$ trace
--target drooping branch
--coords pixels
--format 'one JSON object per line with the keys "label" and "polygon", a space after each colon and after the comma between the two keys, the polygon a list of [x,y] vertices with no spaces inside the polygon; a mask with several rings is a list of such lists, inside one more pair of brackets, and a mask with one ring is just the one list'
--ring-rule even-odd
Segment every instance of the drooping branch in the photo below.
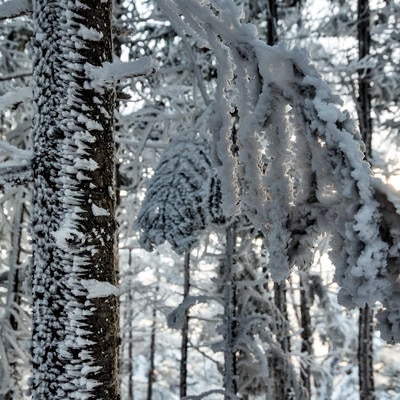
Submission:
{"label": "drooping branch", "polygon": [[[348,115],[339,110],[340,100],[334,96],[315,70],[308,63],[303,53],[269,46],[257,39],[255,26],[241,23],[242,11],[232,3],[224,1],[201,3],[194,0],[158,0],[161,9],[170,19],[177,32],[182,35],[189,35],[202,47],[207,46],[213,51],[217,60],[218,78],[210,127],[214,137],[214,164],[221,182],[223,208],[226,216],[241,210],[270,243],[279,244],[277,238],[284,233],[286,227],[273,229],[273,204],[283,204],[276,210],[283,211],[286,207],[291,215],[299,215],[313,222],[313,231],[327,232],[332,236],[330,256],[336,267],[336,279],[341,286],[339,299],[349,307],[372,304],[377,300],[388,303],[392,284],[387,272],[388,244],[383,241],[379,230],[380,210],[374,198],[369,166],[363,159],[363,145]],[[293,151],[296,158],[291,157],[290,150],[275,145],[269,132],[277,127],[287,132],[282,121],[276,121],[277,110],[286,110],[291,117],[290,124],[303,127],[290,136],[291,149],[299,145],[303,151]],[[287,192],[282,190],[267,168],[275,163],[293,178]],[[231,131],[233,120],[231,111],[236,109],[239,117],[237,139],[240,144],[237,158],[233,157]],[[302,157],[308,174],[296,172],[294,167]],[[282,270],[271,267],[272,278],[281,279]],[[315,198],[311,204],[307,200],[315,189]],[[296,225],[296,221],[289,221],[288,226]],[[281,156],[281,162],[274,161]]]}

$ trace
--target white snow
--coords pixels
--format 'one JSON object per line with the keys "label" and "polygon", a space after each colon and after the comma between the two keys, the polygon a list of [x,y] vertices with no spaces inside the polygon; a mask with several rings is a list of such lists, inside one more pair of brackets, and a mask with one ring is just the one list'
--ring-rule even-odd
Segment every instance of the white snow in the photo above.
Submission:
{"label": "white snow", "polygon": [[12,91],[8,92],[0,97],[0,111],[5,110],[9,108],[18,103],[21,103],[31,99],[32,95],[32,89],[29,87],[23,87],[19,88],[16,88]]}
{"label": "white snow", "polygon": [[112,296],[112,295],[116,296],[120,296],[120,289],[113,285],[108,282],[103,281],[99,281],[95,279],[91,279],[87,280],[81,280],[80,282],[87,291],[88,292],[87,297],[88,299],[104,297]]}
{"label": "white snow", "polygon": [[136,77],[153,73],[155,70],[155,65],[153,59],[150,57],[144,57],[133,61],[127,62],[123,62],[119,60],[116,60],[111,63],[109,62],[105,62],[102,67],[95,67],[89,64],[85,66],[88,76],[91,80],[91,87],[101,87],[108,84],[113,83],[126,78]]}
{"label": "white snow", "polygon": [[108,211],[106,209],[99,207],[94,204],[92,204],[92,211],[94,216],[108,216],[110,215]]}
{"label": "white snow", "polygon": [[85,40],[98,41],[102,39],[103,35],[102,33],[98,31],[91,27],[89,28],[83,25],[81,25],[78,31],[78,34]]}

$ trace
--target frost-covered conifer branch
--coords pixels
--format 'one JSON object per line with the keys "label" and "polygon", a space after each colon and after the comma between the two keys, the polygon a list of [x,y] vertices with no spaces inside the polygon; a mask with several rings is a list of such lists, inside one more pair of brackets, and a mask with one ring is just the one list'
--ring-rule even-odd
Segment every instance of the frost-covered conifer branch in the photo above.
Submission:
{"label": "frost-covered conifer branch", "polygon": [[383,308],[377,313],[378,327],[381,332],[381,337],[385,340],[391,343],[396,343],[400,342],[400,309],[398,305],[398,299],[400,296],[400,195],[390,187],[384,184],[376,178],[373,182],[375,193],[375,197],[379,203],[379,206],[382,214],[382,218],[380,230],[385,241],[389,245],[388,254],[388,259],[387,274],[390,284],[390,289],[386,293],[386,297],[382,299]]}
{"label": "frost-covered conifer branch", "polygon": [[192,247],[198,240],[198,235],[211,222],[222,222],[223,218],[220,212],[218,179],[210,160],[210,149],[207,139],[193,132],[193,136],[186,134],[173,140],[162,156],[153,176],[149,182],[145,199],[142,204],[137,220],[138,225],[141,231],[141,242],[144,248],[150,250],[167,240],[177,252],[182,253]]}
{"label": "frost-covered conifer branch", "polygon": [[[391,286],[386,269],[389,245],[383,241],[379,231],[380,213],[373,194],[369,166],[363,159],[363,147],[348,116],[339,110],[340,102],[332,95],[315,70],[308,63],[302,52],[290,51],[278,46],[270,47],[258,39],[254,25],[240,23],[242,11],[229,0],[218,0],[202,3],[192,0],[159,0],[160,7],[166,14],[177,13],[170,21],[180,35],[193,35],[193,39],[212,50],[218,62],[218,79],[211,125],[214,136],[215,163],[221,182],[224,208],[227,215],[234,210],[236,190],[231,182],[238,182],[241,210],[266,237],[270,253],[282,257],[283,265],[288,265],[288,252],[291,233],[286,226],[296,226],[295,220],[281,223],[291,215],[310,220],[304,227],[321,232],[327,231],[333,236],[331,258],[336,266],[336,279],[341,286],[340,299],[348,306],[362,306],[386,299]],[[294,139],[304,149],[295,153],[297,158],[306,157],[306,173],[297,174],[297,187],[306,186],[300,198],[290,192],[290,186],[282,178],[282,173],[291,175],[289,165],[295,166],[287,151],[290,136],[286,136],[285,119],[277,120],[276,113],[284,113],[292,113],[296,129]],[[232,111],[236,108],[239,116],[238,129],[238,159],[232,157]],[[275,279],[282,279],[287,273],[287,266],[281,269],[282,262],[268,265]],[[307,187],[315,184],[315,199]],[[261,138],[266,145],[267,153],[260,146]],[[274,215],[280,215],[278,223],[274,223]],[[232,178],[233,171],[237,171],[238,178]],[[275,254],[273,249],[278,245],[278,250]],[[276,129],[280,134],[272,134]]]}

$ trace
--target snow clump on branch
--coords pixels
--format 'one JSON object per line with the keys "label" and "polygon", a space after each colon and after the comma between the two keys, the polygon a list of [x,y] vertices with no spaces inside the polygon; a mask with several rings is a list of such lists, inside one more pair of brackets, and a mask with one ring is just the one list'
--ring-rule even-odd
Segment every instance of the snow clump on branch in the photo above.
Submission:
{"label": "snow clump on branch", "polygon": [[[336,268],[335,278],[341,287],[339,298],[348,307],[362,306],[380,301],[384,305],[386,317],[381,321],[387,324],[391,314],[396,312],[391,298],[394,293],[393,281],[399,274],[388,273],[387,264],[389,246],[380,233],[381,215],[372,185],[369,166],[364,160],[363,145],[348,115],[339,109],[340,100],[333,95],[314,68],[310,66],[303,52],[297,50],[289,51],[280,46],[270,47],[257,38],[256,27],[242,23],[243,11],[228,0],[201,2],[194,0],[157,0],[161,10],[170,20],[178,34],[191,36],[198,45],[212,50],[217,62],[217,81],[213,113],[209,123],[213,136],[214,164],[221,182],[223,211],[225,215],[243,213],[264,236],[269,255],[268,262],[269,271],[274,280],[280,281],[288,275],[291,267],[298,259],[298,252],[305,254],[304,247],[310,247],[309,234],[329,233],[332,238],[330,256]],[[399,326],[390,322],[388,337],[399,337]],[[232,128],[237,129],[237,153],[233,154]]]}

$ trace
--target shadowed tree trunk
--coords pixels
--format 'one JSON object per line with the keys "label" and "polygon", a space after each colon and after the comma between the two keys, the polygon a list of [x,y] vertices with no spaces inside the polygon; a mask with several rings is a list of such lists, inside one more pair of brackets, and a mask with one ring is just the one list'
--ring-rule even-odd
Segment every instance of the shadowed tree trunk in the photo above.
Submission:
{"label": "shadowed tree trunk", "polygon": [[224,337],[224,387],[225,391],[224,396],[224,400],[231,400],[235,397],[237,392],[236,375],[235,334],[236,336],[236,287],[235,283],[234,258],[236,243],[236,234],[234,226],[232,225],[226,229],[226,251],[224,263],[223,277],[224,317],[224,327],[225,332]]}
{"label": "shadowed tree trunk", "polygon": [[32,400],[50,400],[79,398],[103,400],[116,400],[120,398],[118,381],[119,307],[117,297],[108,292],[118,281],[116,266],[115,178],[115,148],[113,132],[114,87],[105,83],[98,87],[93,87],[89,74],[92,69],[112,60],[111,16],[112,0],[60,0],[56,2],[33,0],[33,26],[34,30],[33,51],[33,124],[32,131],[33,153],[32,241],[33,249],[33,267],[32,288],[33,306],[32,361],[33,365]]}
{"label": "shadowed tree trunk", "polygon": [[[288,315],[286,295],[287,293],[287,284],[285,280],[274,284],[274,301],[278,314],[276,320],[276,335],[284,356],[289,355],[290,349],[290,340],[288,328]],[[273,374],[276,399],[287,399],[290,382],[287,361],[286,361],[279,357],[273,356],[272,365],[274,369]],[[268,0],[267,25],[267,44],[272,46],[278,42],[277,26],[278,18],[277,5],[276,0]]]}
{"label": "shadowed tree trunk", "polygon": [[[185,310],[185,314],[181,334],[182,334],[181,349],[180,372],[180,398],[186,397],[187,393],[187,363],[189,335],[189,323],[188,310]],[[190,287],[190,250],[185,251],[184,264],[184,294],[183,292],[184,300],[189,295]]]}
{"label": "shadowed tree trunk", "polygon": [[159,276],[157,270],[157,283],[155,289],[154,302],[152,310],[152,321],[150,339],[150,354],[148,375],[147,396],[147,400],[152,400],[153,394],[153,386],[155,379],[155,364],[156,342],[156,332],[157,324],[156,320],[157,314],[157,303],[159,288]]}
{"label": "shadowed tree trunk", "polygon": [[[128,365],[127,371],[128,375],[127,400],[134,400],[134,365],[133,342],[133,334],[134,330],[133,319],[133,305],[134,301],[133,292],[132,282],[129,280],[129,289],[127,298],[126,313],[126,317],[125,324],[128,330],[127,345],[128,348],[127,353],[127,360],[125,360]],[[131,271],[133,271],[132,254],[132,249],[129,249],[128,264]]]}
{"label": "shadowed tree trunk", "polygon": [[[306,279],[307,275],[305,276],[300,273],[300,300],[301,322],[301,326],[302,330],[301,335],[302,339],[301,348],[301,352],[304,356],[309,357],[312,353],[312,340],[313,342],[311,325],[310,300],[309,285]],[[311,398],[311,373],[310,360],[308,359],[302,363],[300,371],[300,378],[303,386],[306,390],[307,398]]]}
{"label": "shadowed tree trunk", "polygon": [[[359,373],[360,398],[364,400],[371,400],[375,399],[374,390],[373,359],[373,311],[367,305],[363,308],[359,309],[359,344],[358,351]],[[361,135],[366,147],[366,155],[367,159],[371,160],[372,154],[372,130],[371,107],[371,97],[370,88],[371,70],[368,68],[359,69],[359,78],[358,85],[359,89],[358,106],[358,116]],[[358,0],[358,19],[357,23],[359,54],[359,60],[364,59],[369,56],[371,39],[370,34],[370,19],[369,0]]]}

